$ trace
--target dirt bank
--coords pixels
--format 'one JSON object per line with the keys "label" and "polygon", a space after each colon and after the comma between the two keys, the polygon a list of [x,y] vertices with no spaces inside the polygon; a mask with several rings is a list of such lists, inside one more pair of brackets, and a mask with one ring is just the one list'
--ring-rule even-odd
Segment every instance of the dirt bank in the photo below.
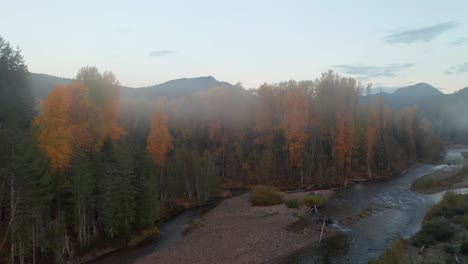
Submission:
{"label": "dirt bank", "polygon": [[[298,209],[289,209],[283,204],[267,207],[251,207],[249,194],[244,194],[224,201],[218,206],[203,217],[201,227],[193,231],[183,239],[168,247],[160,250],[142,259],[137,263],[264,263],[297,250],[318,239],[320,234],[321,225],[300,228],[290,228],[297,225],[298,215],[305,215],[308,209],[303,205]],[[309,193],[300,192],[285,195],[285,199],[296,198],[301,199]],[[316,191],[327,197],[331,195],[331,191]],[[324,237],[330,234],[330,229],[325,228]]]}

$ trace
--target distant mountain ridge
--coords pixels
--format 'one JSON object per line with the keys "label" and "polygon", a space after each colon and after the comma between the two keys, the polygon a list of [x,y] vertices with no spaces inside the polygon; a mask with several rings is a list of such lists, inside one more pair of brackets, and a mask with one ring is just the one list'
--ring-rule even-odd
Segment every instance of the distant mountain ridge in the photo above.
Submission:
{"label": "distant mountain ridge", "polygon": [[[218,81],[212,76],[204,76],[206,77],[184,78],[172,80],[159,84],[151,86],[139,88],[120,87],[122,97],[154,99],[160,96],[173,97],[189,96],[194,93],[211,89],[217,87],[224,87],[228,89],[240,89],[240,88],[227,82]],[[453,97],[442,93],[441,91],[427,83],[419,83],[414,85],[398,88],[392,93],[385,92],[382,88],[381,92],[362,97],[363,103],[368,99],[372,101],[381,96],[390,108],[401,108],[407,106],[415,105],[442,100]],[[33,96],[39,99],[44,99],[58,84],[68,84],[74,81],[74,79],[66,78],[62,78],[44,74],[30,73],[28,77],[28,81]],[[468,87],[450,95],[464,95],[468,94]]]}
{"label": "distant mountain ridge", "polygon": [[441,91],[427,83],[419,83],[417,84],[400,88],[396,90],[396,91],[392,93],[393,96],[406,97],[418,97],[435,96],[444,94]]}
{"label": "distant mountain ridge", "polygon": [[[156,85],[146,87],[138,88],[120,87],[122,96],[124,97],[128,96],[142,98],[153,99],[160,96],[173,97],[188,96],[196,92],[207,90],[217,87],[223,87],[229,89],[240,89],[240,88],[227,82],[222,82],[217,80],[212,76],[205,76],[207,77],[184,78],[172,80]],[[28,78],[28,85],[31,89],[33,96],[39,99],[45,99],[56,86],[62,84],[68,84],[76,80],[75,79],[62,78],[44,74],[29,73]]]}
{"label": "distant mountain ridge", "polygon": [[444,95],[441,91],[427,83],[417,83],[417,84],[396,89],[393,93],[380,92],[380,93],[368,95],[363,97],[363,100],[370,99],[371,101],[376,99],[381,96],[385,101],[389,107],[394,108],[399,108],[412,105],[417,104],[423,100],[433,97],[440,97]]}
{"label": "distant mountain ridge", "polygon": [[236,86],[226,82],[222,82],[217,80],[212,76],[205,76],[207,77],[184,78],[172,80],[160,84],[147,87],[139,88],[121,88],[122,96],[130,96],[150,98],[154,98],[160,96],[173,97],[188,96],[192,94],[197,92],[212,89],[210,88],[223,87],[229,89],[241,89]]}

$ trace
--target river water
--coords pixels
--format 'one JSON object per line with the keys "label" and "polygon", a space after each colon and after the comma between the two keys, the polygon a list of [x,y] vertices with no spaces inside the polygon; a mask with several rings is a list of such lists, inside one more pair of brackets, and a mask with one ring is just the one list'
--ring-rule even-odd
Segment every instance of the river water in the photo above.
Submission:
{"label": "river water", "polygon": [[[443,192],[434,194],[421,194],[410,191],[410,187],[413,181],[420,177],[439,170],[447,169],[449,161],[454,166],[463,166],[463,156],[459,153],[468,151],[468,149],[448,151],[445,158],[446,165],[421,165],[398,176],[379,181],[357,184],[345,189],[341,189],[327,201],[327,205],[318,213],[334,218],[334,224],[329,227],[339,231],[337,235],[323,241],[319,244],[315,243],[278,261],[280,263],[367,263],[371,259],[377,258],[386,247],[390,246],[393,241],[399,237],[406,239],[411,237],[420,230],[423,217],[430,207],[439,201],[443,195]],[[461,189],[456,192],[467,192],[467,189]]]}
{"label": "river water", "polygon": [[[399,237],[408,238],[414,235],[421,227],[421,222],[427,210],[441,199],[443,193],[426,195],[410,191],[410,186],[415,179],[433,172],[447,168],[449,163],[453,166],[463,166],[463,157],[459,152],[468,152],[468,149],[453,150],[447,152],[444,165],[420,165],[400,175],[378,181],[356,184],[347,188],[339,189],[327,202],[326,206],[319,210],[319,214],[331,217],[334,223],[326,228],[338,229],[338,234],[324,240],[320,244],[313,242],[309,246],[282,258],[278,259],[277,263],[366,263],[371,259],[377,258],[383,250],[391,244],[393,240]],[[98,264],[133,263],[146,256],[183,238],[184,227],[194,219],[200,216],[207,209],[193,209],[185,212],[164,224],[160,228],[160,234],[157,239],[136,248],[125,249],[109,254],[90,262]]]}
{"label": "river water", "polygon": [[168,246],[184,237],[183,232],[188,224],[194,219],[200,216],[205,210],[205,208],[196,208],[194,209],[190,209],[184,212],[165,223],[160,226],[160,232],[156,239],[146,242],[136,247],[122,249],[105,255],[87,263],[90,264],[125,264],[134,263],[140,259],[164,247]]}

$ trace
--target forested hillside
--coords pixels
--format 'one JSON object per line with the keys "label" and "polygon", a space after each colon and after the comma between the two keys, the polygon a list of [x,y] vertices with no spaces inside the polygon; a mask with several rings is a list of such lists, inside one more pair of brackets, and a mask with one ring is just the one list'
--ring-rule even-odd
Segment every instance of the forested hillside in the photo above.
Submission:
{"label": "forested hillside", "polygon": [[282,189],[313,185],[317,187],[342,185],[357,179],[395,175],[415,162],[432,162],[438,159],[442,150],[438,137],[433,134],[430,120],[422,118],[417,107],[389,109],[382,98],[360,101],[366,87],[354,79],[340,76],[332,71],[326,72],[314,81],[291,81],[273,85],[265,84],[254,90],[245,90],[237,86],[194,89],[177,96],[122,96],[119,82],[111,72],[100,73],[94,66],[79,69],[76,79],[51,88],[52,92],[37,107],[33,102],[27,75],[28,71],[19,50],[15,50],[4,40],[0,38],[0,165],[0,261],[36,262],[39,258],[59,262],[86,252],[97,240],[127,241],[135,234],[149,230],[154,233],[159,222],[179,208],[207,203],[220,189],[261,183],[275,185]]}

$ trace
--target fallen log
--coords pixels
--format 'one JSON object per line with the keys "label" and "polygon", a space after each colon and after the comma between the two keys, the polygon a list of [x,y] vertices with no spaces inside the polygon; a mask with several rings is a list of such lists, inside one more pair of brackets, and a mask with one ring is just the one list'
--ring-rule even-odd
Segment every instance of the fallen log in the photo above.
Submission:
{"label": "fallen log", "polygon": [[325,225],[325,220],[322,225],[321,234],[320,232],[319,244],[321,241],[322,237]]}
{"label": "fallen log", "polygon": [[425,244],[422,244],[424,245],[420,248],[419,252],[420,256],[422,254],[424,249],[425,249]]}

